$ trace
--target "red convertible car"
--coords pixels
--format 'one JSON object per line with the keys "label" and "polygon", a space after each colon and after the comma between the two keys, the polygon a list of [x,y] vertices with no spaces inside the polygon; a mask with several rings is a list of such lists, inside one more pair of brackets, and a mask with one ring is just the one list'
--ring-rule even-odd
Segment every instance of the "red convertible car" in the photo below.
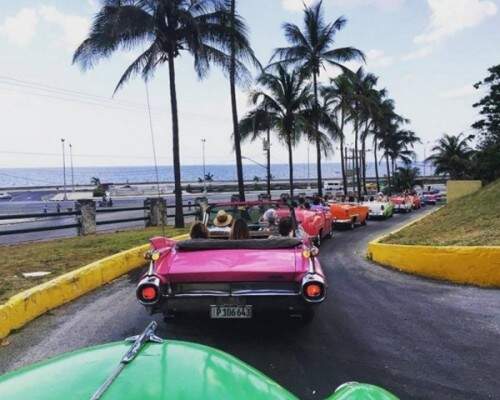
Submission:
{"label": "red convertible car", "polygon": [[139,282],[136,292],[139,302],[145,306],[150,313],[163,313],[166,318],[179,313],[203,312],[212,319],[231,318],[253,318],[263,314],[287,314],[308,323],[314,315],[314,307],[325,299],[327,287],[324,274],[317,257],[319,250],[305,241],[294,238],[280,238],[233,240],[221,239],[196,239],[177,242],[163,237],[156,237],[151,240],[152,247],[147,257],[150,261],[149,269]]}
{"label": "red convertible car", "polygon": [[[319,208],[315,210],[310,209],[296,208],[294,210],[295,217],[297,224],[301,226],[304,231],[313,241],[316,246],[320,246],[323,239],[332,238],[334,220],[329,209],[325,207],[323,210]],[[277,209],[277,211],[279,218],[290,216],[290,208],[283,205]]]}

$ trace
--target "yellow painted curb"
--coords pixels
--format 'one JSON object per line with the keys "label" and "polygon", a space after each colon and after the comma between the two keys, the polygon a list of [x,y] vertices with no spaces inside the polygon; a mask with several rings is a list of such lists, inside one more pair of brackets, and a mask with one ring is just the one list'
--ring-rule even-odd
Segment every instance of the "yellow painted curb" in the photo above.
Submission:
{"label": "yellow painted curb", "polygon": [[[134,269],[144,265],[144,253],[149,249],[150,245],[146,244],[116,254],[97,261],[63,275],[13,296],[4,304],[0,306],[0,338],[6,337],[12,330],[20,328],[30,321],[48,311],[75,299],[125,274]],[[188,235],[183,235],[172,238],[178,240],[186,239]]]}
{"label": "yellow painted curb", "polygon": [[[403,245],[380,243],[380,241],[388,235],[383,236],[369,243],[367,257],[373,261],[385,266],[409,273],[425,277],[457,283],[486,287],[500,287],[500,246],[437,246]],[[421,220],[417,220],[389,234],[392,234]]]}

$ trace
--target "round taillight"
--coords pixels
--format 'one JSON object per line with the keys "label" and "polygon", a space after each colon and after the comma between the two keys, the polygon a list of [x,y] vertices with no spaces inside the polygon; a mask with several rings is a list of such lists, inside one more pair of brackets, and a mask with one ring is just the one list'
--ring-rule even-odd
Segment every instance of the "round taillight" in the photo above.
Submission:
{"label": "round taillight", "polygon": [[305,288],[305,295],[310,298],[316,298],[322,295],[322,293],[323,289],[321,285],[317,283],[309,283]]}
{"label": "round taillight", "polygon": [[141,289],[141,297],[146,301],[153,301],[157,296],[157,290],[155,287],[151,286],[146,286]]}

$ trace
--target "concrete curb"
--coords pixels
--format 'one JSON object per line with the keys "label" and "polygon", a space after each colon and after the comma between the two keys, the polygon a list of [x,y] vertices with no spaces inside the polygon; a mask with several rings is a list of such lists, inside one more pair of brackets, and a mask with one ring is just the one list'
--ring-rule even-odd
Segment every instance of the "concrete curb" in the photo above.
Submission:
{"label": "concrete curb", "polygon": [[[8,336],[11,331],[20,328],[32,320],[50,310],[56,308],[81,296],[131,271],[144,265],[144,253],[149,249],[150,245],[146,244],[116,254],[94,262],[13,296],[4,304],[0,306],[0,339]],[[172,239],[181,240],[187,238],[187,235],[180,235]]]}
{"label": "concrete curb", "polygon": [[425,277],[462,284],[466,284],[483,287],[495,287],[500,288],[500,246],[436,246],[402,245],[379,243],[384,238],[416,223],[431,214],[429,214],[369,243],[367,257],[371,260],[382,265],[404,272]]}

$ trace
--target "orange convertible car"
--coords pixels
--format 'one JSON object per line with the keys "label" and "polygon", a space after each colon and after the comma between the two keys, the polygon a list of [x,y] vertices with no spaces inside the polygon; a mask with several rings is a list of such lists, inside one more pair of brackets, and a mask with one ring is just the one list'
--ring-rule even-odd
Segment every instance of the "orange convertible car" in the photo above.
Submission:
{"label": "orange convertible car", "polygon": [[366,225],[367,218],[369,213],[369,208],[363,205],[355,203],[331,203],[330,206],[330,210],[334,220],[334,227],[347,227],[352,230],[357,225]]}

